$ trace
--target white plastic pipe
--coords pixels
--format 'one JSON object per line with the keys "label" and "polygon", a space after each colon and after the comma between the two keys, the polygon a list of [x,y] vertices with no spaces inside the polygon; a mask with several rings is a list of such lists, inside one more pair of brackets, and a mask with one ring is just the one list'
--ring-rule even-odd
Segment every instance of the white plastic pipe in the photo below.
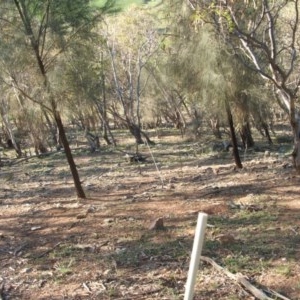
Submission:
{"label": "white plastic pipe", "polygon": [[192,300],[193,298],[194,293],[194,289],[197,273],[199,267],[199,263],[203,245],[205,232],[207,221],[207,214],[203,213],[199,213],[198,215],[198,219],[195,234],[193,247],[189,269],[185,292],[184,300]]}

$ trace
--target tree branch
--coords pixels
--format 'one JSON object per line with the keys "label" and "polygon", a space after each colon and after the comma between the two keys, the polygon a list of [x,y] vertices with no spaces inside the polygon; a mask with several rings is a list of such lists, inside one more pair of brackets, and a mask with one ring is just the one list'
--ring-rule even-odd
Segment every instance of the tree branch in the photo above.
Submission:
{"label": "tree branch", "polygon": [[[215,261],[210,258],[205,256],[201,256],[200,259],[210,264],[217,270],[224,273],[225,274],[231,279],[235,281],[239,284],[246,288],[248,291],[258,299],[263,300],[274,300],[271,298],[265,293],[257,288],[252,284],[241,274],[234,274],[230,272],[226,269],[217,264]],[[291,300],[275,292],[274,292],[270,290],[268,291],[271,292],[279,298],[286,300]]]}

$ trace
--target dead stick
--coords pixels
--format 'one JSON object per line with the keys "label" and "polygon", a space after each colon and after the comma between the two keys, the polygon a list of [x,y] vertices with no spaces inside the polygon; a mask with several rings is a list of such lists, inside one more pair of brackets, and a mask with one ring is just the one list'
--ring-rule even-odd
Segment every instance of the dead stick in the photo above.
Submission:
{"label": "dead stick", "polygon": [[52,251],[58,246],[63,243],[61,242],[59,242],[56,244],[51,248],[37,256],[36,258],[40,258],[44,256]]}
{"label": "dead stick", "polygon": [[236,281],[243,286],[249,291],[257,298],[261,300],[273,300],[273,299],[269,297],[262,291],[258,289],[247,280],[246,279],[243,275],[239,274],[236,275],[230,272],[216,263],[215,261],[208,257],[202,256],[201,255],[201,260],[206,262],[210,264],[215,268],[220,271],[226,274],[229,278],[234,280]]}
{"label": "dead stick", "polygon": [[91,293],[92,292],[89,286],[85,283],[83,283],[83,287],[89,292],[87,293]]}
{"label": "dead stick", "polygon": [[291,299],[286,297],[271,289],[266,287],[264,290],[265,290],[269,293],[272,294],[277,298],[279,298],[285,300],[291,300]]}

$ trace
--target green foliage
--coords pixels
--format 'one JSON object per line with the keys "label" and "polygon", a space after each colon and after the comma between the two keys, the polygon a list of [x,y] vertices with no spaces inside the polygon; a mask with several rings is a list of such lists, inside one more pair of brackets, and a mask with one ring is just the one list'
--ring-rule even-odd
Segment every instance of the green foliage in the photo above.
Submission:
{"label": "green foliage", "polygon": [[190,19],[192,22],[196,27],[200,24],[200,25],[204,23],[209,23],[209,19],[213,16],[215,15],[219,17],[220,18],[225,20],[225,24],[228,29],[229,32],[233,32],[235,28],[235,25],[228,9],[215,4],[216,3],[211,3],[207,8],[203,9],[203,7],[200,7],[194,10],[191,14]]}
{"label": "green foliage", "polygon": [[[155,4],[160,2],[160,0],[145,1],[143,0],[111,0],[110,3],[108,11],[110,13],[120,13],[125,10],[129,8],[133,5],[140,6],[140,7],[145,6],[146,3],[148,6],[149,7],[154,6]],[[91,4],[97,7],[101,7],[105,6],[105,0],[93,0]]]}
{"label": "green foliage", "polygon": [[50,28],[55,32],[59,34],[66,34],[71,28],[75,29],[88,23],[91,21],[92,14],[91,8],[86,1],[76,0],[74,1],[70,0],[66,0],[62,1],[56,0],[51,3],[51,9],[50,7],[51,12],[50,21]]}

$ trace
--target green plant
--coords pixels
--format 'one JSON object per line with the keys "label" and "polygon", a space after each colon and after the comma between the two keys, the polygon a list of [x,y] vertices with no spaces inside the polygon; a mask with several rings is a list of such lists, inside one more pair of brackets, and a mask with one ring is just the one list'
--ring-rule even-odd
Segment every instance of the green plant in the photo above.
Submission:
{"label": "green plant", "polygon": [[283,275],[288,277],[292,275],[292,269],[290,265],[283,264],[276,267],[276,272],[281,275]]}
{"label": "green plant", "polygon": [[59,277],[65,277],[63,276],[72,274],[72,270],[71,266],[72,266],[75,260],[74,258],[71,258],[69,262],[67,263],[68,262],[63,263],[59,263],[59,262],[54,265],[55,270]]}

